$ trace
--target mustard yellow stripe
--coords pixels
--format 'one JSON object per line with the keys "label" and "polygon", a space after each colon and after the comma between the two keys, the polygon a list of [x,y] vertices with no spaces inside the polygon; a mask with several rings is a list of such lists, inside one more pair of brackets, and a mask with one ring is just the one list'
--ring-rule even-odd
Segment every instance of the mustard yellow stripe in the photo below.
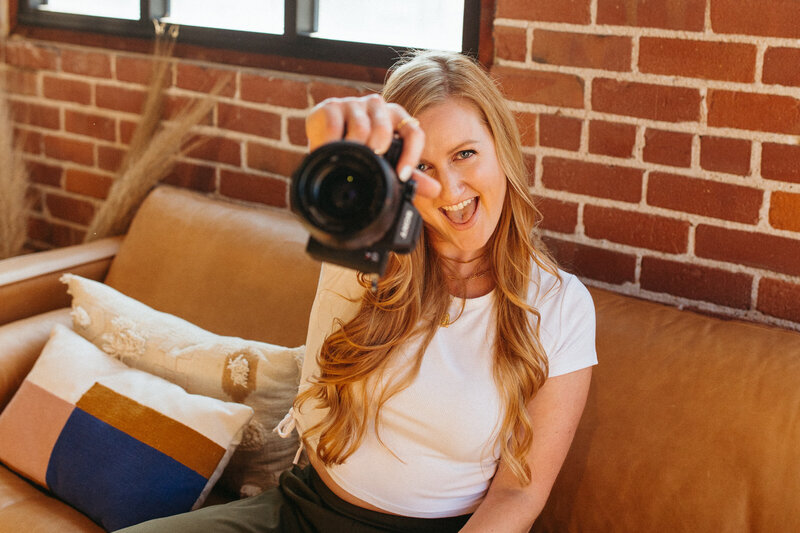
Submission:
{"label": "mustard yellow stripe", "polygon": [[77,403],[77,407],[117,429],[163,453],[195,471],[207,479],[211,476],[225,452],[221,446],[189,427],[96,382],[81,398]]}

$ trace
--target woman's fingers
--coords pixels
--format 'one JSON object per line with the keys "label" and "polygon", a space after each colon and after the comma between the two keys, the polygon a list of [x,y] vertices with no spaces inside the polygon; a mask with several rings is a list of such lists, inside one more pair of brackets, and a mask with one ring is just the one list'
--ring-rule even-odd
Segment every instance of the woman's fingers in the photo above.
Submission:
{"label": "woman's fingers", "polygon": [[415,170],[424,148],[425,136],[417,120],[398,104],[386,103],[380,95],[374,94],[364,97],[334,98],[326,100],[316,106],[309,115],[306,121],[306,129],[309,142],[309,149],[313,150],[327,143],[343,139],[364,144],[377,154],[385,154],[396,132],[403,141],[403,149],[396,168],[399,179],[406,181],[413,176],[418,183],[417,194],[426,197],[437,197],[441,189],[437,181],[424,174]]}

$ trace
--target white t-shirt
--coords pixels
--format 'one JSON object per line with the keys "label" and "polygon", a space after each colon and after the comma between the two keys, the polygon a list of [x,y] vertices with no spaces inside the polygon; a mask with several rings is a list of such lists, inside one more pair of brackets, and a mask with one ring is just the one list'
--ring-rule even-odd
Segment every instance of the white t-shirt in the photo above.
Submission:
{"label": "white t-shirt", "polygon": [[[465,301],[464,313],[448,327],[439,328],[424,355],[419,374],[408,387],[390,398],[381,409],[380,442],[371,425],[361,444],[345,462],[327,469],[333,480],[349,493],[386,511],[411,517],[434,518],[472,513],[484,497],[498,464],[500,449],[497,438],[502,418],[501,399],[493,378],[492,358],[495,330],[492,293]],[[556,278],[534,266],[541,281],[529,291],[529,303],[541,313],[540,339],[549,359],[549,376],[553,377],[596,364],[594,306],[588,291],[575,276],[560,271],[563,283],[556,287]],[[354,316],[360,305],[358,299],[365,289],[358,283],[356,271],[326,264],[322,268],[320,280],[311,314],[300,389],[308,387],[308,379],[318,373],[317,356],[325,338],[334,331],[334,317],[346,322]],[[300,434],[321,420],[327,411],[315,407],[311,399],[294,415]],[[405,369],[419,344],[412,343],[394,355],[390,368]],[[450,316],[457,316],[462,300],[454,299]],[[312,448],[317,445],[314,437],[307,442]]]}

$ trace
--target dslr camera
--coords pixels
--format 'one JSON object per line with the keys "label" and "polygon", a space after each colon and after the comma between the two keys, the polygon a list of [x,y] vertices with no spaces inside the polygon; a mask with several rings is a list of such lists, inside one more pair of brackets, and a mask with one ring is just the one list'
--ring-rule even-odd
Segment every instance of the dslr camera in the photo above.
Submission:
{"label": "dslr camera", "polygon": [[416,191],[416,181],[401,182],[394,170],[402,150],[402,140],[396,137],[385,155],[379,156],[363,144],[347,141],[339,141],[323,145],[306,156],[293,176],[290,188],[290,202],[292,211],[297,214],[310,234],[306,250],[313,258],[369,273],[383,275],[390,252],[403,254],[411,252],[417,243],[422,225],[421,216],[411,203]]}

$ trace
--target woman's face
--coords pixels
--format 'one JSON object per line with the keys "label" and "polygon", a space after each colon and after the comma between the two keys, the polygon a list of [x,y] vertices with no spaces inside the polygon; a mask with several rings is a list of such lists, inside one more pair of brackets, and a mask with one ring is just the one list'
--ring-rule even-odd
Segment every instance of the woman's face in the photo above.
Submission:
{"label": "woman's face", "polygon": [[473,259],[482,253],[497,225],[504,203],[507,188],[506,179],[497,157],[493,137],[481,114],[475,106],[464,100],[453,98],[431,107],[417,115],[425,135],[425,143],[419,169],[438,180],[442,187],[441,195],[434,199],[418,197],[415,203],[428,229],[428,237],[436,251],[443,256],[463,261]]}

